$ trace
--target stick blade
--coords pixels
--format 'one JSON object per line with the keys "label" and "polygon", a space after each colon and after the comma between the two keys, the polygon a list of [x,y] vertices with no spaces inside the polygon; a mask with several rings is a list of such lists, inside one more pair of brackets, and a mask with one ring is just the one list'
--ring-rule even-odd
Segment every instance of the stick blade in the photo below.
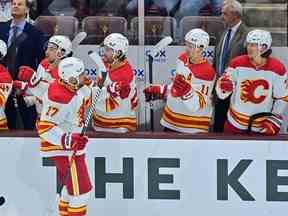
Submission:
{"label": "stick blade", "polygon": [[72,42],[72,49],[75,50],[87,36],[87,33],[85,32],[79,32],[74,38]]}
{"label": "stick blade", "polygon": [[157,43],[153,49],[151,53],[151,56],[154,58],[160,50],[164,49],[166,47],[173,42],[173,40],[171,36],[168,36],[164,38]]}

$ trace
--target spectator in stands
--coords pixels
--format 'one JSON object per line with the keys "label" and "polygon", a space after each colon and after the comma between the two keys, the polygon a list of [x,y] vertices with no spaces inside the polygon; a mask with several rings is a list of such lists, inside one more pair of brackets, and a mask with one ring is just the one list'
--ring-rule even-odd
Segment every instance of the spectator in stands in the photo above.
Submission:
{"label": "spectator in stands", "polygon": [[[32,25],[25,20],[28,10],[28,0],[12,0],[12,8],[11,12],[13,19],[7,22],[0,24],[0,39],[4,41],[8,44],[8,49],[7,54],[5,59],[5,63],[13,79],[17,79],[18,72],[18,68],[23,65],[26,65],[36,69],[38,65],[44,56],[44,40],[43,33],[38,30]],[[8,123],[8,128],[13,129],[21,128],[21,125],[17,125],[23,122],[23,129],[33,129],[35,125],[36,116],[36,112],[35,107],[27,108],[22,96],[15,94],[17,93],[12,93],[8,99],[6,106],[6,112]],[[18,112],[22,115],[20,119],[16,118]],[[14,105],[18,104],[18,108]]]}
{"label": "spectator in stands", "polygon": [[46,1],[40,0],[35,0],[37,1],[38,17],[39,15],[46,16],[57,16],[61,15],[70,16],[77,16],[77,18],[79,13],[80,15],[80,9],[85,7],[87,11],[88,10],[86,2],[88,1],[86,0],[44,0]]}
{"label": "spectator in stands", "polygon": [[[127,17],[126,14],[126,6],[128,1],[126,0],[116,0],[118,1],[112,0],[88,0],[88,3],[90,11],[90,15],[105,16],[120,16]],[[135,11],[137,15],[137,1],[133,12],[134,13]]]}
{"label": "spectator in stands", "polygon": [[[164,0],[144,0],[145,8],[145,15],[149,16],[153,15],[164,16],[174,16],[175,12],[179,6],[181,0],[168,0],[170,1]],[[127,5],[127,9],[126,7],[128,13],[137,13],[138,6],[138,0],[130,0],[128,4]]]}
{"label": "spectator in stands", "polygon": [[0,0],[0,22],[5,22],[11,19],[12,18],[11,13],[11,0]]}
{"label": "spectator in stands", "polygon": [[[244,44],[248,30],[244,23],[241,21],[242,11],[242,4],[235,0],[231,0],[226,2],[223,6],[222,10],[222,14],[225,25],[226,23],[227,29],[223,33],[220,39],[215,48],[214,61],[213,65],[216,70],[218,77],[222,75],[228,64],[231,59],[235,57],[246,53],[246,48],[245,50]],[[224,126],[227,116],[227,112],[229,107],[230,101],[230,97],[223,100],[216,98],[214,122],[214,132],[223,132]]]}
{"label": "spectator in stands", "polygon": [[212,15],[217,16],[221,15],[221,9],[223,4],[223,0],[181,0],[181,2],[179,8],[179,9],[176,14],[176,18],[180,19],[185,16],[199,16],[200,14],[200,10],[206,6],[208,5],[210,6],[212,11]]}

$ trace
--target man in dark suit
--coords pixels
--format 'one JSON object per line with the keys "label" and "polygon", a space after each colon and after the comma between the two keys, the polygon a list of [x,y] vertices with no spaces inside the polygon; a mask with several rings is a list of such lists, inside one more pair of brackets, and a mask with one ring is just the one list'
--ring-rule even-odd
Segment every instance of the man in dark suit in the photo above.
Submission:
{"label": "man in dark suit", "polygon": [[[224,22],[227,28],[223,33],[216,47],[215,46],[214,62],[213,64],[216,70],[218,77],[222,75],[227,67],[231,59],[235,57],[246,53],[246,48],[245,50],[244,44],[248,30],[244,23],[241,21],[242,13],[242,8],[241,3],[235,0],[225,2],[222,9],[222,14]],[[230,101],[230,97],[224,100],[216,98],[215,105],[215,109],[213,131],[216,132],[223,132],[224,126],[227,116],[227,112],[229,107]]]}
{"label": "man in dark suit", "polygon": [[[11,12],[13,18],[10,21],[0,24],[0,39],[6,42],[8,46],[8,51],[6,56],[5,63],[13,79],[17,79],[18,71],[19,67],[23,65],[29,66],[36,70],[38,65],[44,56],[44,45],[45,41],[42,33],[25,20],[28,9],[28,0],[13,0]],[[16,95],[14,91],[7,100],[6,109],[6,113],[9,129],[15,129],[22,128],[30,130],[35,127],[36,115],[35,107],[27,107],[23,98],[21,95]]]}

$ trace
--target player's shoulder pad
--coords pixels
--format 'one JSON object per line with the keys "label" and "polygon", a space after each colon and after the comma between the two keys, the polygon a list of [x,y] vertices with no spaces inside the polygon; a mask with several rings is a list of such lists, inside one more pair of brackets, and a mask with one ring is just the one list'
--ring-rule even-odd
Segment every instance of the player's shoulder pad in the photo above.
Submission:
{"label": "player's shoulder pad", "polygon": [[196,65],[192,71],[194,76],[199,79],[207,81],[213,81],[215,79],[216,73],[214,69],[208,62],[209,61],[204,61],[206,62]]}
{"label": "player's shoulder pad", "polygon": [[55,79],[59,79],[58,67],[54,67],[49,70],[48,71],[52,78]]}
{"label": "player's shoulder pad", "polygon": [[49,65],[48,59],[46,58],[44,59],[40,62],[40,64],[43,68],[47,69]]}
{"label": "player's shoulder pad", "polygon": [[251,65],[250,61],[249,60],[248,55],[241,55],[239,56],[238,56],[234,58],[230,61],[229,66],[230,67],[234,68],[242,66],[246,67]]}
{"label": "player's shoulder pad", "polygon": [[10,74],[6,68],[1,64],[0,65],[0,83],[12,83],[12,78]]}
{"label": "player's shoulder pad", "polygon": [[54,81],[54,82],[49,85],[48,92],[48,99],[54,102],[56,102],[62,104],[68,104],[76,94],[77,93],[70,90],[62,84],[57,80]]}
{"label": "player's shoulder pad", "polygon": [[183,52],[179,55],[178,60],[179,60],[185,63],[188,61],[188,56],[186,52]]}
{"label": "player's shoulder pad", "polygon": [[122,65],[109,73],[109,78],[114,82],[124,82],[131,83],[134,78],[134,73],[132,67],[128,61],[126,60]]}
{"label": "player's shoulder pad", "polygon": [[273,72],[281,76],[285,75],[286,73],[287,72],[285,67],[283,63],[281,63],[278,59],[271,57],[269,57],[268,60],[267,64],[268,70]]}

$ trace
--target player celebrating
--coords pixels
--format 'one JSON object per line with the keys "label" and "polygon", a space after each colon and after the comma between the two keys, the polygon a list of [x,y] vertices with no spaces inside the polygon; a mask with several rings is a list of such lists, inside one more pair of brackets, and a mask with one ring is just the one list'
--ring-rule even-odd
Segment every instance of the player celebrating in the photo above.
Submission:
{"label": "player celebrating", "polygon": [[31,68],[27,66],[21,66],[19,69],[18,79],[26,82],[14,81],[14,87],[19,89],[24,90],[27,96],[24,98],[26,103],[32,106],[35,104],[38,113],[40,116],[42,106],[41,103],[42,97],[44,93],[47,89],[49,84],[54,80],[59,78],[58,73],[58,66],[61,60],[68,56],[72,56],[72,44],[69,38],[65,36],[59,35],[55,35],[49,39],[46,51],[46,57],[39,65],[36,72]]}
{"label": "player celebrating", "polygon": [[247,55],[243,55],[235,58],[231,61],[223,76],[218,80],[216,88],[217,94],[222,100],[232,94],[230,106],[228,113],[228,118],[224,128],[224,132],[229,133],[242,133],[247,130],[250,118],[252,115],[263,112],[270,112],[273,116],[258,118],[252,125],[252,131],[267,135],[274,135],[278,134],[281,126],[283,113],[288,101],[288,86],[287,73],[284,65],[274,58],[270,57],[272,52],[271,48],[272,38],[270,32],[262,30],[254,30],[249,32],[246,39],[247,47]]}
{"label": "player celebrating", "polygon": [[59,203],[59,212],[61,216],[82,216],[86,215],[87,207],[87,201],[92,187],[89,176],[85,160],[85,147],[88,141],[88,137],[79,135],[84,125],[84,116],[85,110],[89,105],[91,91],[86,92],[82,90],[85,79],[84,70],[84,63],[79,59],[72,57],[68,57],[61,61],[59,65],[59,75],[60,79],[55,81],[50,84],[48,89],[43,96],[43,106],[41,114],[41,118],[37,125],[37,129],[41,140],[41,152],[43,156],[50,157],[54,160],[58,171],[61,175],[59,180],[64,186]]}
{"label": "player celebrating", "polygon": [[129,44],[128,39],[121,34],[117,33],[112,33],[105,38],[103,44],[104,44],[103,51],[103,61],[105,65],[107,73],[107,77],[102,90],[102,95],[97,104],[97,109],[93,116],[93,128],[97,131],[121,133],[131,132],[136,130],[136,109],[138,100],[137,95],[136,82],[133,70],[127,59],[126,55],[128,51]]}
{"label": "player celebrating", "polygon": [[168,130],[186,133],[208,132],[212,113],[212,108],[211,95],[215,79],[215,72],[211,65],[203,58],[202,54],[209,44],[209,34],[200,29],[193,29],[185,35],[186,51],[180,55],[177,62],[176,75],[171,85],[152,85],[144,89],[145,96],[147,101],[158,99],[167,99],[166,105],[163,112],[162,118],[160,123]]}
{"label": "player celebrating", "polygon": [[[7,121],[5,113],[5,107],[7,99],[10,94],[11,93],[13,80],[12,79],[9,72],[7,70],[1,63],[0,65],[0,130],[8,130]],[[1,40],[0,41],[0,62],[6,56],[7,52],[7,46],[5,42]]]}

